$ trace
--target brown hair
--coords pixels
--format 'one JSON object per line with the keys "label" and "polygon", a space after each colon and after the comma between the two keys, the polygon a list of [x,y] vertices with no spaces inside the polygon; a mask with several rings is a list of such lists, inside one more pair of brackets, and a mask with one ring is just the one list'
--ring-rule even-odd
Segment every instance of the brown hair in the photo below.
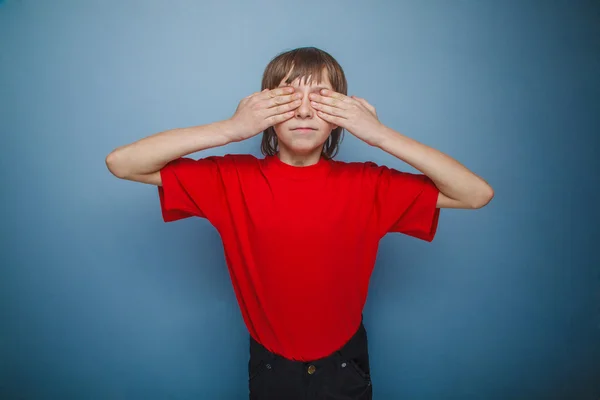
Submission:
{"label": "brown hair", "polygon": [[[261,90],[277,88],[292,68],[292,72],[285,83],[289,84],[297,78],[311,76],[317,79],[317,85],[322,80],[323,68],[326,70],[334,91],[347,95],[347,82],[342,67],[331,55],[324,51],[314,47],[303,47],[281,53],[271,60],[264,71]],[[343,134],[343,128],[338,127],[333,130],[324,144],[322,155],[326,158],[331,159],[337,154]],[[278,140],[273,127],[269,127],[263,133],[261,148],[263,155],[275,155],[278,150]]]}

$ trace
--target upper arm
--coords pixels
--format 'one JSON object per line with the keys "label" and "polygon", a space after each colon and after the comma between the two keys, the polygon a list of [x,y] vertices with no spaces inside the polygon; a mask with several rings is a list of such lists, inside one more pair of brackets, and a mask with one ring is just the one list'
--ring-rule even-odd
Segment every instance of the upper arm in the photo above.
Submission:
{"label": "upper arm", "polygon": [[162,186],[162,181],[160,171],[157,171],[152,173],[146,174],[141,174],[124,177],[123,179],[143,183],[150,184],[158,186]]}
{"label": "upper arm", "polygon": [[468,209],[475,209],[483,207],[481,206],[473,206],[472,204],[466,203],[463,201],[453,199],[445,195],[440,191],[437,201],[437,207],[440,208]]}
{"label": "upper arm", "polygon": [[474,208],[458,200],[453,199],[445,195],[440,191],[438,196],[437,203],[437,208],[446,208],[465,209],[469,209]]}

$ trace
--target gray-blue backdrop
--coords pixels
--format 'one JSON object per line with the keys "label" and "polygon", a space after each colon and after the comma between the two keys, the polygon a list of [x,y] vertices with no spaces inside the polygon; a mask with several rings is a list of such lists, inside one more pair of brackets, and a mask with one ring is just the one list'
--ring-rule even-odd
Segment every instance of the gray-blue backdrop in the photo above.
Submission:
{"label": "gray-blue backdrop", "polygon": [[[453,156],[489,182],[495,190],[493,202],[480,211],[443,210],[436,239],[430,243],[395,234],[383,238],[364,316],[370,339],[375,399],[600,399],[600,259],[593,247],[598,236],[598,138],[600,131],[600,5],[594,1],[302,1],[54,1],[8,0],[0,2],[0,239],[0,398],[5,399],[244,399],[247,393],[248,338],[230,283],[218,234],[205,220],[195,219],[163,224],[155,187],[114,179],[103,160],[113,148],[166,129],[207,123],[231,117],[240,99],[258,90],[264,67],[278,52],[301,46],[317,46],[336,56],[348,75],[350,93],[371,101],[386,125]],[[346,133],[339,160],[368,160],[413,172],[408,165]],[[259,153],[259,137],[205,153]],[[319,307],[319,299],[307,299],[307,307]]]}

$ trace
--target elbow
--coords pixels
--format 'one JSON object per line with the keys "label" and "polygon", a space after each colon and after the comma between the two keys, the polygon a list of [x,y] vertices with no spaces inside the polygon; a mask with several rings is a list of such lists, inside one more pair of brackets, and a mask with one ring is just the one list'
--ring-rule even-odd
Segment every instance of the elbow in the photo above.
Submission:
{"label": "elbow", "polygon": [[491,186],[487,185],[486,186],[475,198],[475,201],[473,201],[472,206],[473,209],[479,209],[484,207],[488,204],[490,203],[494,196],[494,191]]}
{"label": "elbow", "polygon": [[117,148],[110,153],[106,156],[105,161],[106,166],[111,173],[116,177],[121,179],[125,179],[127,175],[126,174],[121,162],[119,161],[120,157],[119,153],[119,149]]}

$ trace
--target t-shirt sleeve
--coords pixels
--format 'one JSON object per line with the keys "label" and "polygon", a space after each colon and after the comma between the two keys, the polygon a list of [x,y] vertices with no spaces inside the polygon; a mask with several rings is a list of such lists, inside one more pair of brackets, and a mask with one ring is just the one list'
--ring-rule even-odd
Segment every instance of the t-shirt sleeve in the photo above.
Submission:
{"label": "t-shirt sleeve", "polygon": [[183,157],[174,160],[165,165],[160,171],[162,186],[158,186],[158,190],[162,215],[164,222],[170,222],[194,216],[208,219],[214,224],[223,216],[225,208],[224,193],[224,184],[222,178],[224,163],[218,161],[222,158],[212,156],[197,160]]}
{"label": "t-shirt sleeve", "polygon": [[383,166],[379,167],[374,166],[377,175],[376,182],[376,209],[380,231],[384,234],[390,232],[399,232],[420,239],[431,242],[435,235],[438,225],[440,210],[437,206],[439,190],[430,178],[423,174],[418,174],[403,172]]}

